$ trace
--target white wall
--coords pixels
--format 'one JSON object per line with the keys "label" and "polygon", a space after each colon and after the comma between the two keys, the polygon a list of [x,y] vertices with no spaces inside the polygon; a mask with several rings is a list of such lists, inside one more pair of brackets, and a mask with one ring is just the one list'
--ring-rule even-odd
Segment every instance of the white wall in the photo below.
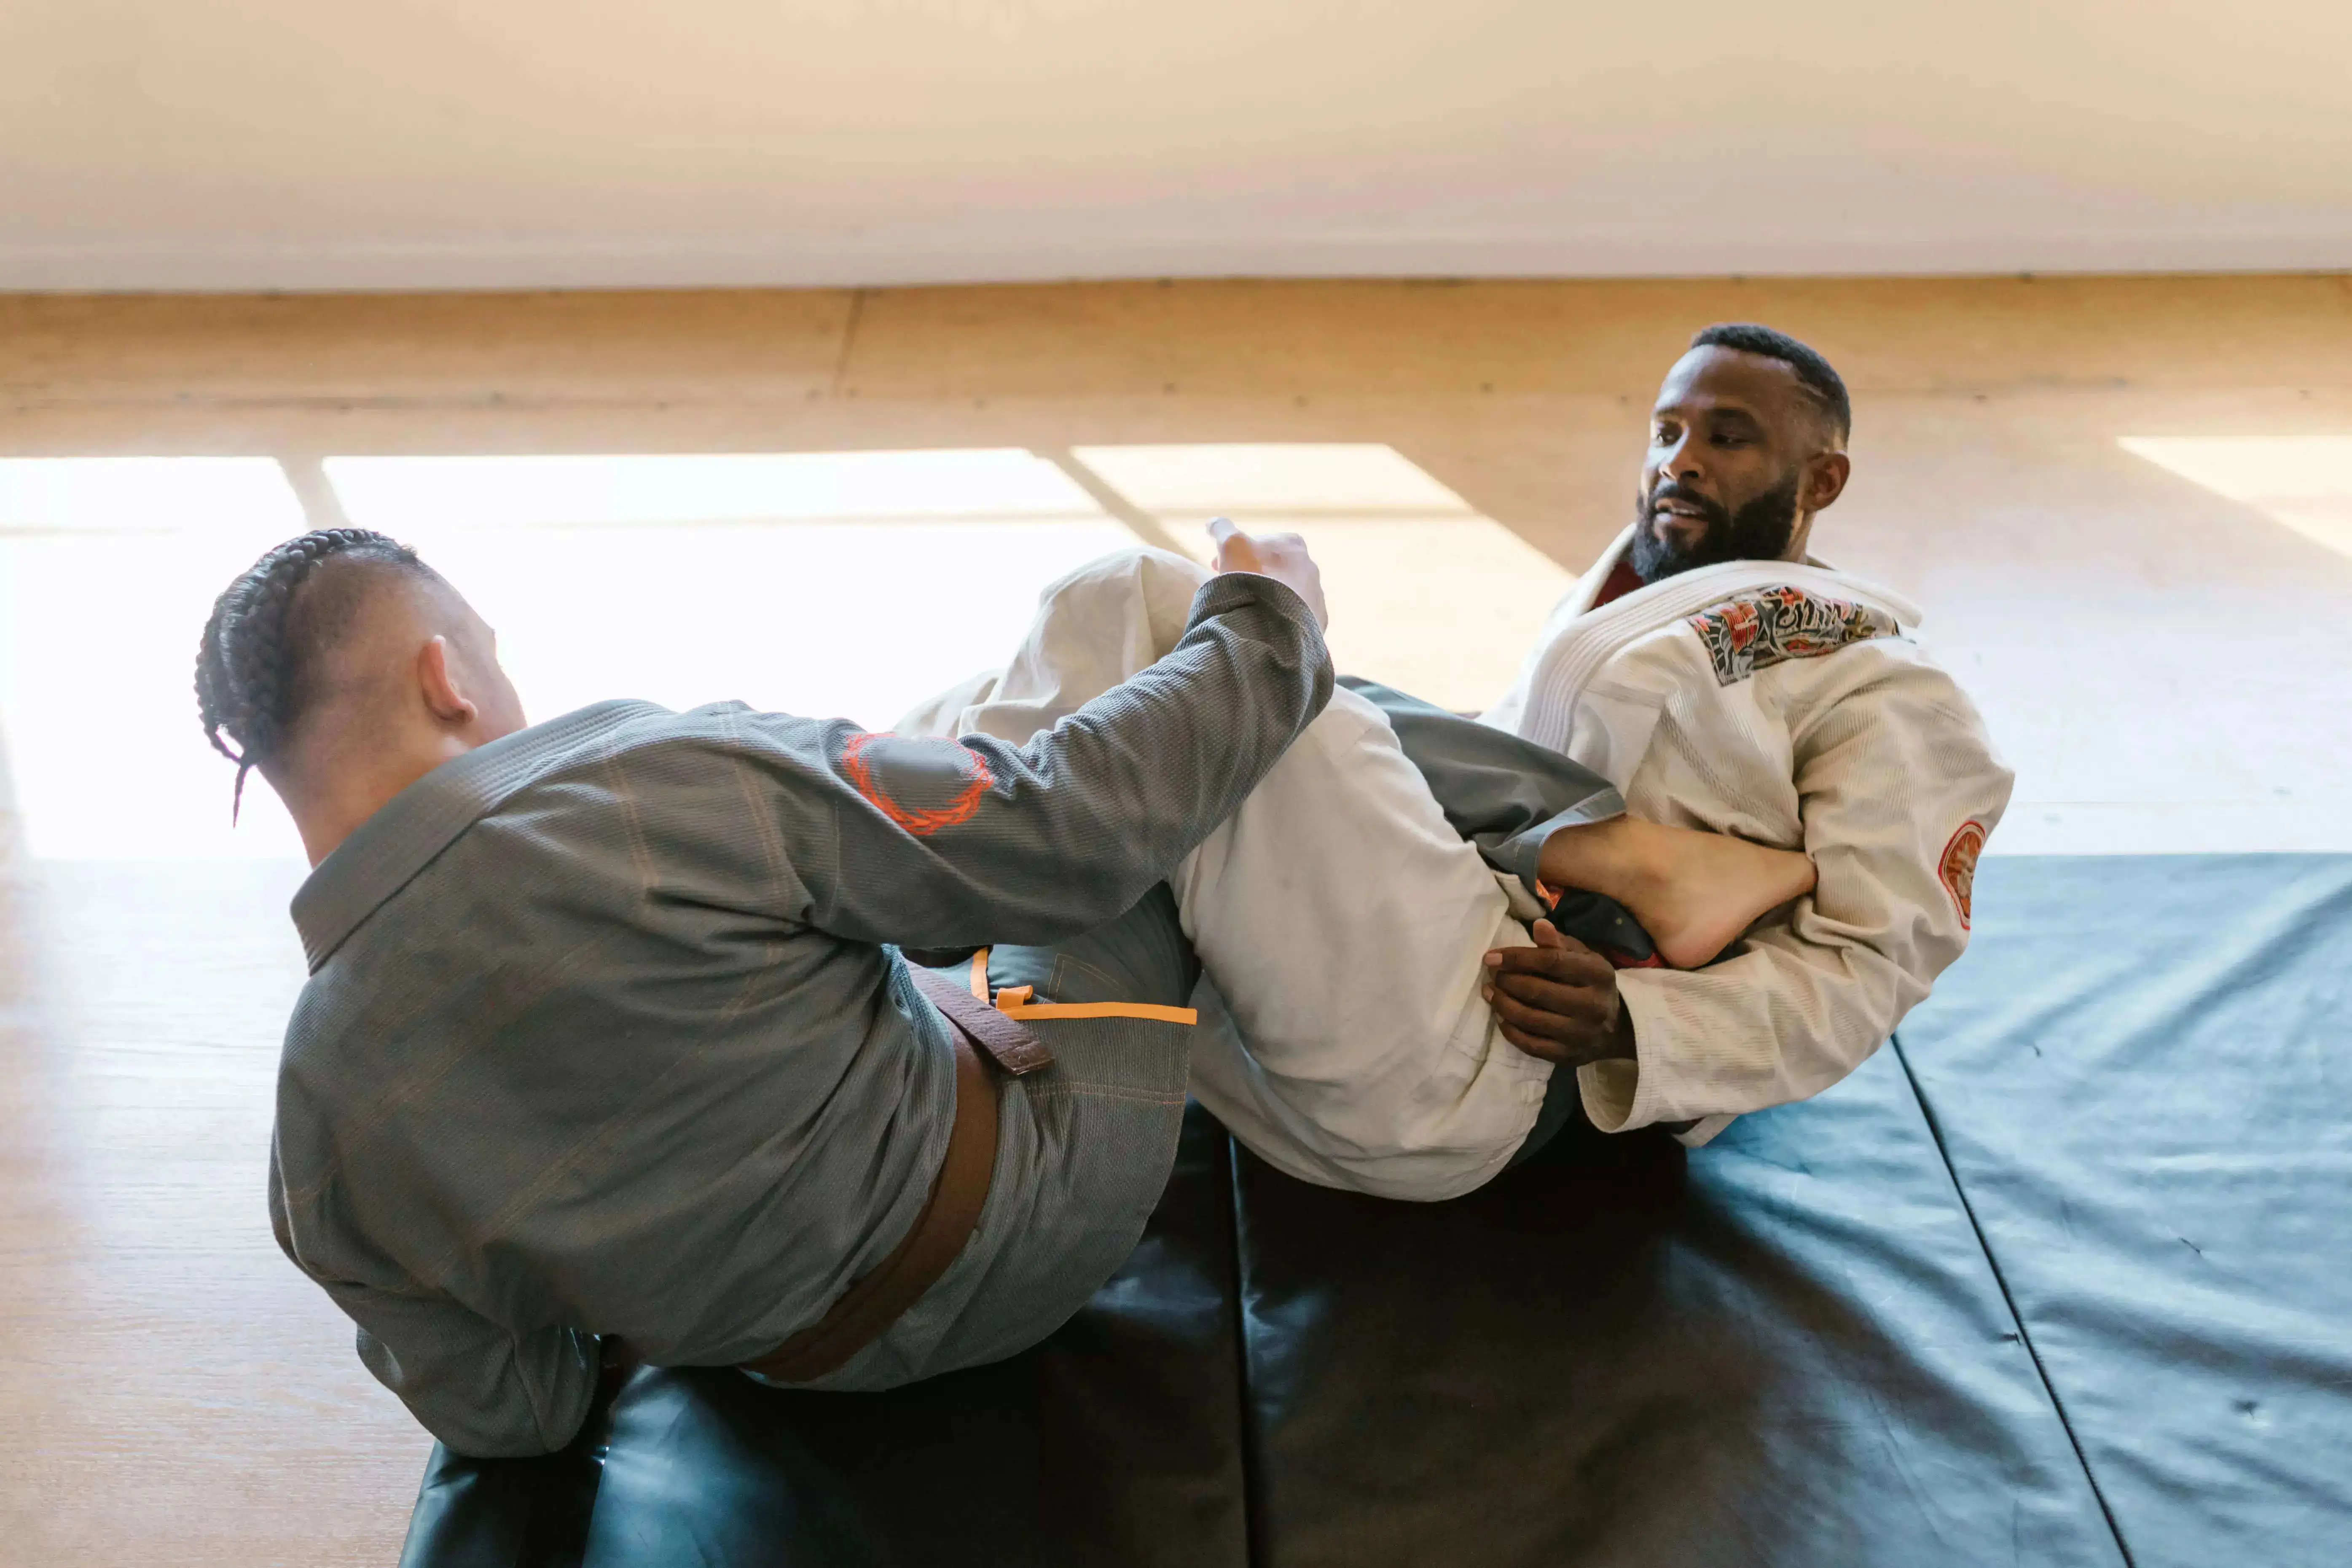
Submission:
{"label": "white wall", "polygon": [[1982,0],[1934,6],[1882,0],[1200,0],[1149,6],[1073,0],[11,0],[0,15],[0,289],[332,288],[879,282],[1222,274],[1655,274],[2342,268],[2352,262],[2352,10],[2336,0]]}

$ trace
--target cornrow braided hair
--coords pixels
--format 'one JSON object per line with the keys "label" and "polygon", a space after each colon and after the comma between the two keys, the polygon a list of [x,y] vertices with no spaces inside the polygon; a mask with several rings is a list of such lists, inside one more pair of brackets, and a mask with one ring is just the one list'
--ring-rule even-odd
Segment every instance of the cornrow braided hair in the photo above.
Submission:
{"label": "cornrow braided hair", "polygon": [[289,637],[289,625],[298,594],[322,563],[347,555],[425,571],[414,550],[373,531],[343,527],[312,531],[270,550],[219,595],[205,628],[196,663],[194,684],[203,728],[212,747],[238,765],[231,819],[238,817],[246,778],[254,766],[280,751],[298,719],[303,666],[310,650]]}

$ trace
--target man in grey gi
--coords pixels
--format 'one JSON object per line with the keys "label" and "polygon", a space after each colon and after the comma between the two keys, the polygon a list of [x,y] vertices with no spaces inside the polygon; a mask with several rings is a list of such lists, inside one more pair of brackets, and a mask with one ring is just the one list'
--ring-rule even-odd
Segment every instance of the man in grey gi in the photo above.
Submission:
{"label": "man in grey gi", "polygon": [[[678,715],[644,702],[606,702],[527,730],[488,628],[447,584],[383,536],[341,528],[275,549],[223,595],[205,630],[196,679],[207,735],[286,799],[315,868],[292,906],[311,971],[285,1039],[269,1198],[280,1246],[358,1322],[361,1358],[438,1438],[469,1456],[533,1455],[565,1445],[588,1411],[604,1335],[657,1363],[741,1364],[824,1388],[876,1389],[1013,1353],[1066,1320],[1128,1257],[1171,1171],[1185,1090],[1189,1030],[1176,1018],[1198,973],[1161,879],[1256,784],[1331,692],[1316,572],[1297,542],[1231,536],[1173,653],[1030,743],[905,740],[726,703]],[[1027,1041],[897,949],[997,945],[988,980],[1050,1001]]]}

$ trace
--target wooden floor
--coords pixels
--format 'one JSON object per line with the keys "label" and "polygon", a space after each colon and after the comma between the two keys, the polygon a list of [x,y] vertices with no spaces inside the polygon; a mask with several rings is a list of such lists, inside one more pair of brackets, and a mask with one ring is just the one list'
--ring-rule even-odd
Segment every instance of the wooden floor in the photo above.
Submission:
{"label": "wooden floor", "polygon": [[[1244,443],[1383,445],[1566,572],[1580,570],[1626,518],[1651,394],[1692,329],[1718,319],[1766,320],[1813,342],[1848,375],[1857,403],[1854,486],[1816,536],[1821,552],[1926,601],[1930,637],[1975,689],[2021,773],[2020,801],[1995,849],[2352,848],[2352,697],[2342,628],[2352,622],[2352,279],[2304,278],[1451,284],[1173,284],[802,293],[0,300],[0,457],[222,454],[280,458],[314,521],[337,515],[321,458],[368,454],[751,452],[1006,447],[1062,458],[1079,448]],[[301,868],[282,861],[39,857],[0,795],[0,1564],[387,1563],[394,1557],[426,1442],[352,1359],[348,1325],[275,1251],[262,1203],[275,1047],[301,967],[283,908]],[[78,719],[40,730],[40,756],[0,727],[0,761],[27,780],[100,742],[109,696],[21,647],[0,687]],[[139,558],[129,545],[0,604],[104,603]],[[1145,535],[1184,520],[1107,487],[1104,511]]]}

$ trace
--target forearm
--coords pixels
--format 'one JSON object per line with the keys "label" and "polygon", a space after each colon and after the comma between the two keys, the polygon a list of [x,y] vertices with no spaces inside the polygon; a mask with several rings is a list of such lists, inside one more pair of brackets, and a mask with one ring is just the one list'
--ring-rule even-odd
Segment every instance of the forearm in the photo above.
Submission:
{"label": "forearm", "polygon": [[1598,1125],[1625,1127],[1737,1114],[1809,1097],[1840,1080],[1875,1050],[1968,944],[1968,880],[1976,853],[2006,804],[2011,777],[1992,754],[1972,709],[1943,672],[1911,657],[1888,666],[1893,650],[1879,650],[1875,676],[1824,700],[1791,736],[1804,845],[1818,882],[1781,920],[1752,933],[1737,957],[1688,973],[1630,972],[1620,977],[1639,1041],[1639,1062],[1584,1069],[1585,1103]]}
{"label": "forearm", "polygon": [[[1201,589],[1187,629],[1168,655],[1020,747],[978,735],[955,743],[968,758],[979,793],[967,815],[926,833],[862,816],[843,819],[843,869],[822,925],[841,934],[932,947],[973,942],[1053,942],[1126,911],[1235,808],[1328,700],[1333,679],[1314,616],[1292,591],[1265,577],[1229,574]],[[860,784],[868,796],[893,787],[886,777]]]}
{"label": "forearm", "polygon": [[1589,1117],[1607,1131],[1746,1113],[1808,1098],[1838,1082],[1872,1054],[1927,988],[1867,952],[1806,952],[1786,931],[1764,934],[1735,958],[1691,973],[1659,969],[1619,973],[1622,1014],[1629,1022],[1635,1051],[1632,1059],[1582,1068],[1580,1086]]}

